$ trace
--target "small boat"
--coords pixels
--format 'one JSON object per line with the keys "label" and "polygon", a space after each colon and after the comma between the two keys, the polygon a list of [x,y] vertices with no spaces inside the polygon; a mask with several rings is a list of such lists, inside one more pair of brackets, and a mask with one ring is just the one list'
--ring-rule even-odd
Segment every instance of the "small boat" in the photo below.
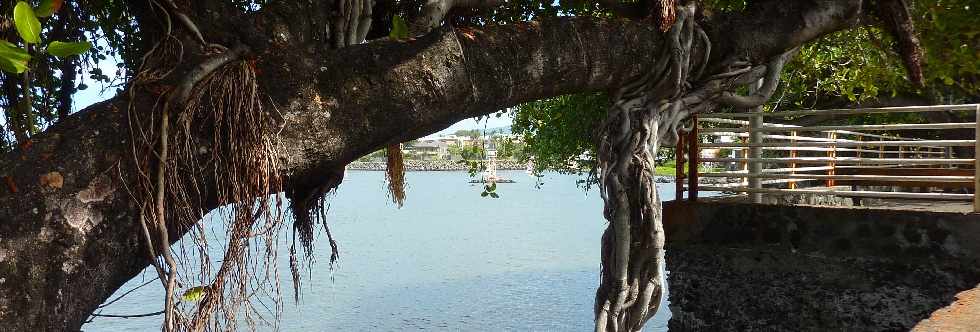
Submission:
{"label": "small boat", "polygon": [[468,181],[471,183],[515,183],[516,181],[498,176],[497,177],[496,170],[495,159],[491,159],[488,164],[487,168],[482,174],[481,179],[475,179]]}
{"label": "small boat", "polygon": [[468,181],[471,183],[513,183],[517,182],[511,179],[504,178],[497,176],[496,169],[496,148],[492,145],[486,150],[488,159],[486,163],[487,167],[483,173],[481,179],[475,179]]}
{"label": "small boat", "polygon": [[516,181],[511,179],[495,177],[491,177],[489,178],[483,177],[485,178],[469,180],[469,183],[516,183]]}

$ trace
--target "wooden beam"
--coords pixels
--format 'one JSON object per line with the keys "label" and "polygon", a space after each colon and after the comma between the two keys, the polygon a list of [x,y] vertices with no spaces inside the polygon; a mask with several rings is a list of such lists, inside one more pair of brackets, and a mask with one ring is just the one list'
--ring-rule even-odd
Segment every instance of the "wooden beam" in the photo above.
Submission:
{"label": "wooden beam", "polygon": [[[688,200],[692,202],[696,202],[698,197],[698,171],[700,152],[698,134],[698,129],[697,125],[694,125],[687,140],[689,149],[688,176]],[[693,115],[693,120],[695,124],[697,120],[697,115]]]}
{"label": "wooden beam", "polygon": [[945,105],[923,106],[890,107],[874,108],[846,109],[811,110],[799,111],[771,112],[722,113],[715,113],[702,115],[703,118],[721,119],[742,118],[750,118],[755,116],[774,117],[788,117],[818,115],[859,115],[875,113],[900,113],[923,112],[952,111],[974,111],[978,104],[964,104],[962,105]]}
{"label": "wooden beam", "polygon": [[838,142],[776,142],[754,143],[713,143],[703,144],[702,147],[707,148],[753,147],[827,147],[831,146],[844,147],[875,146],[928,146],[939,147],[962,146],[975,146],[976,140],[917,140],[915,141],[868,141],[860,142],[856,141]]}
{"label": "wooden beam", "polygon": [[[784,163],[828,164],[831,168],[838,164],[845,164],[849,165],[860,164],[880,164],[903,165],[910,165],[933,164],[937,165],[952,164],[962,164],[971,165],[975,163],[974,158],[957,158],[953,159],[933,158],[921,158],[917,159],[905,158],[866,158],[844,157],[799,157],[795,158],[779,157],[773,158],[704,158],[700,161],[707,162],[738,162],[743,161],[747,162]],[[832,152],[827,153],[832,155]]]}
{"label": "wooden beam", "polygon": [[703,186],[701,190],[711,191],[747,192],[752,193],[787,194],[802,194],[800,193],[813,194],[832,195],[836,196],[849,197],[888,198],[913,199],[946,200],[969,201],[975,199],[973,194],[928,193],[888,192],[860,191],[855,191],[831,189],[785,189],[763,188],[734,188],[711,186]]}
{"label": "wooden beam", "polygon": [[[860,130],[877,131],[902,130],[930,130],[953,129],[974,129],[977,123],[967,122],[965,123],[939,123],[917,124],[898,124],[876,125],[852,125],[830,126],[812,126],[790,127],[768,127],[760,128],[759,131],[766,132],[786,132],[793,131],[802,132],[825,131]],[[730,131],[738,133],[740,128],[704,128],[702,132],[707,133],[726,132]]]}
{"label": "wooden beam", "polygon": [[684,188],[684,181],[685,177],[684,170],[684,164],[685,160],[684,156],[685,150],[685,135],[679,135],[675,148],[675,200],[679,201],[683,200]]}
{"label": "wooden beam", "polygon": [[[974,166],[974,193],[975,193],[973,202],[974,204],[974,213],[980,213],[980,195],[976,195],[976,190],[980,188],[980,144],[974,144],[974,157],[975,161]],[[975,105],[975,121],[976,125],[975,132],[975,141],[980,139],[980,105]]]}

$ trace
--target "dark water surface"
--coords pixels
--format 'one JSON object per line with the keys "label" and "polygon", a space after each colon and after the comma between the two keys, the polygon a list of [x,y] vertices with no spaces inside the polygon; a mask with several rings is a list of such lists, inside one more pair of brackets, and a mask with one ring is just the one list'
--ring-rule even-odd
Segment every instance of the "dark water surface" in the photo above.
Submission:
{"label": "dark water surface", "polygon": [[[587,193],[574,185],[577,177],[553,174],[543,177],[544,185],[536,190],[533,178],[519,171],[500,173],[519,182],[498,185],[499,199],[480,198],[482,186],[469,184],[466,172],[408,172],[406,206],[397,210],[386,197],[383,172],[350,171],[335,196],[330,199],[329,222],[342,251],[340,265],[332,271],[328,268],[329,246],[322,238],[317,243],[319,262],[313,266],[312,279],[304,280],[300,303],[292,301],[286,245],[281,246],[280,275],[284,277],[282,292],[286,298],[280,328],[284,331],[397,331],[404,330],[491,331],[514,330],[553,331],[583,331],[592,329],[594,292],[598,282],[600,237],[605,225],[601,215],[601,199],[595,189]],[[104,314],[136,314],[161,310],[163,289],[157,281],[102,310]],[[99,318],[83,327],[84,331],[125,331],[158,330],[163,316],[131,319]],[[664,331],[669,314],[664,308],[648,325],[647,331]],[[155,275],[149,269],[116,292],[121,294]],[[674,199],[672,190],[661,187],[662,200]],[[289,239],[288,226],[281,239]]]}

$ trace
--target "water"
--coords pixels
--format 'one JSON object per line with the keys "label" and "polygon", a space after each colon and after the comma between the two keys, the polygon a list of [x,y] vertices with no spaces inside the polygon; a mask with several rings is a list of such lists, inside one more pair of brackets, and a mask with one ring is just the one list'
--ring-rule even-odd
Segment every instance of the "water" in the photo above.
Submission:
{"label": "water", "polygon": [[[601,199],[595,189],[587,193],[575,185],[576,176],[548,174],[539,190],[535,188],[533,178],[520,171],[500,172],[502,176],[515,179],[517,184],[498,184],[499,199],[481,198],[482,185],[469,185],[466,172],[409,172],[406,205],[398,210],[386,198],[383,172],[351,171],[331,201],[329,215],[333,234],[340,244],[341,263],[332,273],[326,263],[329,253],[326,241],[318,241],[319,263],[313,266],[312,279],[304,280],[301,302],[286,299],[280,327],[282,331],[397,331],[404,330],[499,331],[503,330],[580,331],[592,329],[594,292],[598,282],[600,237],[605,225],[601,215]],[[103,314],[137,314],[161,310],[163,289],[156,281],[106,308]],[[83,327],[84,331],[158,330],[162,316],[143,318],[99,318]],[[665,331],[669,313],[664,309],[648,323],[647,331]],[[116,292],[121,294],[155,275],[149,269]],[[661,188],[662,199],[673,199],[673,190]],[[292,295],[290,282],[283,280],[283,295]],[[280,275],[289,276],[288,264],[280,264]]]}

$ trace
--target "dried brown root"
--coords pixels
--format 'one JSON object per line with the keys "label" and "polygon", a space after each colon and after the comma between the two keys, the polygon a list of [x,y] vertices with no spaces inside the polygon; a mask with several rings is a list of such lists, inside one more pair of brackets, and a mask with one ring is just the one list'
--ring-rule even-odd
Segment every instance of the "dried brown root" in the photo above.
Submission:
{"label": "dried brown root", "polygon": [[405,199],[405,170],[403,154],[400,148],[400,144],[393,144],[386,147],[386,179],[389,197],[399,208],[402,207]]}
{"label": "dried brown root", "polygon": [[[167,290],[165,330],[233,329],[240,323],[251,324],[279,314],[278,282],[270,282],[275,276],[275,240],[284,221],[279,195],[274,195],[282,190],[282,178],[278,173],[278,118],[264,110],[254,68],[250,63],[233,57],[218,55],[222,59],[205,62],[189,76],[191,88],[173,89],[161,95],[162,102],[156,107],[159,117],[130,110],[135,165],[140,177],[134,195],[144,208],[143,217],[146,241],[154,256],[161,256],[166,264],[166,270],[155,263]],[[229,241],[219,268],[213,269],[207,255],[210,245],[199,222],[204,214],[199,208],[211,188],[217,192],[217,201],[231,204],[222,209]],[[175,300],[178,287],[200,287],[206,293],[197,304]],[[179,254],[171,254],[169,229],[190,228],[187,244],[178,248]],[[252,304],[259,294],[272,297],[270,312],[260,315]],[[145,68],[143,84],[153,84],[157,77],[153,68]],[[195,271],[189,271],[187,262],[194,260],[200,265]],[[155,164],[152,181],[144,168]],[[186,251],[188,246],[194,249],[191,254]]]}

